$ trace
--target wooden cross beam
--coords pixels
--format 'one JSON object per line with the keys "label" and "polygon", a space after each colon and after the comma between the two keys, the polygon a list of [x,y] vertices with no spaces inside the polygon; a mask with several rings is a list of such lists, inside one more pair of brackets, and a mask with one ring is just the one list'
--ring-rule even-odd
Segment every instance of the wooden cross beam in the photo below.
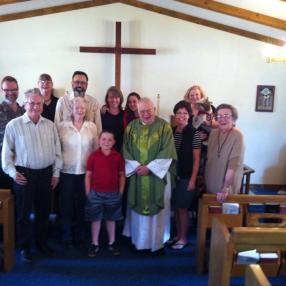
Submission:
{"label": "wooden cross beam", "polygon": [[121,80],[121,55],[124,54],[138,54],[155,55],[156,53],[156,49],[152,49],[132,48],[123,48],[121,45],[121,22],[116,22],[116,32],[115,47],[80,47],[80,52],[97,53],[111,53],[115,54],[115,84],[120,90]]}

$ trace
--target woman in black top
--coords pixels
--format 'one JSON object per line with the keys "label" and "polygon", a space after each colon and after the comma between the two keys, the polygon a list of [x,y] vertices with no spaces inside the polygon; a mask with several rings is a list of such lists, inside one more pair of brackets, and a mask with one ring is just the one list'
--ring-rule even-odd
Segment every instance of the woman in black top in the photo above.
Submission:
{"label": "woman in black top", "polygon": [[191,110],[190,104],[185,101],[180,101],[175,106],[173,111],[174,111],[176,126],[173,130],[174,138],[178,157],[177,166],[177,183],[173,195],[173,204],[175,212],[176,229],[177,233],[175,237],[170,241],[173,249],[183,249],[187,244],[187,236],[189,217],[188,210],[194,198],[194,194],[199,167],[201,147],[201,142],[198,131],[194,129],[189,121]]}
{"label": "woman in black top", "polygon": [[106,110],[104,114],[101,114],[102,124],[102,128],[105,129],[112,131],[114,133],[116,142],[114,146],[114,147],[119,153],[121,150],[123,139],[124,128],[123,126],[123,110],[122,106],[123,100],[123,95],[121,91],[121,90],[114,86],[112,86],[107,90],[106,94],[105,99]]}

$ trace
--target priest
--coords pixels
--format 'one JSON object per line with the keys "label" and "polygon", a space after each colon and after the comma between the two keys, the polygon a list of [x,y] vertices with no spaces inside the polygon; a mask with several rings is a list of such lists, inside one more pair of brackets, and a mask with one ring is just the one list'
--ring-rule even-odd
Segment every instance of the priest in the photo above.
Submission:
{"label": "priest", "polygon": [[131,238],[132,242],[137,250],[148,250],[159,254],[163,253],[164,243],[170,238],[170,206],[171,186],[170,173],[174,173],[174,160],[176,160],[176,153],[171,126],[165,121],[155,116],[155,108],[153,102],[148,98],[142,98],[138,104],[139,119],[134,120],[129,124],[125,130],[124,138],[123,155],[126,161],[126,176],[129,177],[128,200],[127,214],[124,227],[123,234]]}

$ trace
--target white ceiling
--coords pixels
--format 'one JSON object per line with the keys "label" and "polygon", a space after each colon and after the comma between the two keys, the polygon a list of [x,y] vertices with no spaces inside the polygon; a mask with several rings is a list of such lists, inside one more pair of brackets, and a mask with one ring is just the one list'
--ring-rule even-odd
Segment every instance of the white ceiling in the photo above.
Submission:
{"label": "white ceiling", "polygon": [[[286,42],[286,31],[281,30],[258,24],[245,20],[200,8],[178,2],[174,0],[140,0],[140,2],[150,3],[151,4],[187,14],[208,20],[234,27],[268,36],[283,40]],[[219,0],[219,2],[245,9],[284,20],[286,20],[286,2],[279,0]],[[87,0],[32,0],[13,4],[0,5],[0,15],[4,15],[13,13],[33,10],[48,7],[83,2]]]}

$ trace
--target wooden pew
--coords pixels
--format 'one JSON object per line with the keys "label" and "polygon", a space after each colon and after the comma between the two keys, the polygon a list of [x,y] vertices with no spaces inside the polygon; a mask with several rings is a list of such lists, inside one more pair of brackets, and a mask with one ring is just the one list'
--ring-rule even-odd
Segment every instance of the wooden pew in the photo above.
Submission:
{"label": "wooden pew", "polygon": [[258,264],[251,264],[246,267],[245,282],[245,286],[271,286],[270,282],[269,281],[265,275],[261,268]]}
{"label": "wooden pew", "polygon": [[202,274],[204,270],[205,255],[206,241],[206,236],[207,230],[211,228],[212,219],[215,217],[223,220],[227,227],[237,227],[245,225],[247,211],[246,210],[248,203],[275,203],[286,204],[286,195],[276,195],[229,195],[225,202],[232,203],[240,203],[240,215],[213,214],[209,213],[209,206],[217,206],[222,204],[218,202],[217,203],[215,194],[204,194],[202,198],[199,201],[198,217],[197,228],[197,252],[196,259],[197,273]]}
{"label": "wooden pew", "polygon": [[10,272],[14,264],[14,247],[15,249],[14,243],[15,239],[14,234],[14,202],[13,197],[10,190],[6,189],[0,189],[0,223],[3,227],[3,243],[4,251],[3,268],[5,272]]}
{"label": "wooden pew", "polygon": [[[245,227],[234,227],[230,233],[225,223],[216,218],[214,218],[212,224],[211,248],[210,251],[209,274],[209,286],[229,286],[230,277],[232,272],[235,272],[235,267],[247,267],[244,265],[235,265],[235,252],[255,249],[259,252],[273,252],[275,251],[286,250],[286,228],[267,228]],[[276,266],[278,270],[278,265],[276,265]]]}
{"label": "wooden pew", "polygon": [[249,194],[250,188],[250,180],[251,174],[252,174],[256,171],[250,167],[249,166],[244,164],[243,167],[243,175],[241,187],[240,192],[242,194]]}

